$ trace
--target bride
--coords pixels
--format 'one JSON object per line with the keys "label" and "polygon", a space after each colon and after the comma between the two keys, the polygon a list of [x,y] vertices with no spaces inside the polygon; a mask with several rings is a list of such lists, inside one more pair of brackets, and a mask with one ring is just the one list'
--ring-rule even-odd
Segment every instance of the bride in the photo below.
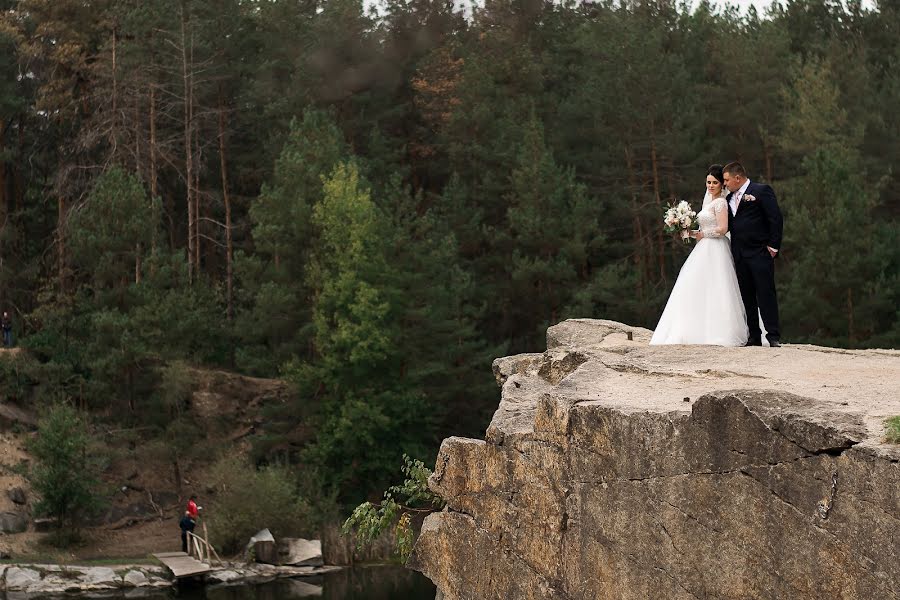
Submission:
{"label": "bride", "polygon": [[702,209],[697,215],[700,231],[690,235],[699,240],[682,268],[651,340],[650,345],[673,344],[699,344],[729,346],[743,346],[748,340],[748,327],[736,275],[728,236],[728,207],[724,195],[723,166],[713,164],[708,170],[706,181],[707,190]]}

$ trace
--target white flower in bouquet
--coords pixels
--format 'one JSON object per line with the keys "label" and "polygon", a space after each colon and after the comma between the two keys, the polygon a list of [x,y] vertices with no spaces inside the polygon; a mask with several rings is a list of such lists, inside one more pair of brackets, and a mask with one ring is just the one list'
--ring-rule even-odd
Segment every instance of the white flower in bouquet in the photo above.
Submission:
{"label": "white flower in bouquet", "polygon": [[686,201],[682,200],[676,204],[670,204],[666,209],[664,213],[664,230],[668,233],[679,233],[686,244],[690,242],[689,233],[695,224],[696,212],[692,210],[690,204]]}

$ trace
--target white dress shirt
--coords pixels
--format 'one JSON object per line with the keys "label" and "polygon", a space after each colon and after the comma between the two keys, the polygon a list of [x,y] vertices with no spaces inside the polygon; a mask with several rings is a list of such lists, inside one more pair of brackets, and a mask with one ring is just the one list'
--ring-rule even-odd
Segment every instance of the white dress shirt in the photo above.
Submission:
{"label": "white dress shirt", "polygon": [[[747,179],[740,189],[732,194],[729,204],[732,212],[732,215],[735,216],[740,202],[751,182]],[[767,245],[767,248],[773,256],[778,252],[778,250]]]}
{"label": "white dress shirt", "polygon": [[740,189],[732,194],[729,204],[732,212],[732,215],[735,216],[740,202],[742,197],[751,183],[749,179],[747,179]]}

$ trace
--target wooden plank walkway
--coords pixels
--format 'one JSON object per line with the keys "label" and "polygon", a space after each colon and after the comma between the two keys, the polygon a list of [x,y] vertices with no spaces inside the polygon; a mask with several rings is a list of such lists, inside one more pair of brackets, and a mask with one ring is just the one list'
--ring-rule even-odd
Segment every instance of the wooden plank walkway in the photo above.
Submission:
{"label": "wooden plank walkway", "polygon": [[153,554],[154,557],[161,562],[172,572],[176,579],[204,574],[209,572],[211,568],[209,564],[203,563],[183,552],[165,552]]}

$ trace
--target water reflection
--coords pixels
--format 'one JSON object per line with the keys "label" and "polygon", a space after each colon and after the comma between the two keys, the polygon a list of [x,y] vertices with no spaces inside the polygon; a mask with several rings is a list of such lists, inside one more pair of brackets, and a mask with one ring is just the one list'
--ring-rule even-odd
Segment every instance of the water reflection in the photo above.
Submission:
{"label": "water reflection", "polygon": [[[176,600],[289,600],[305,598],[319,598],[325,600],[435,600],[435,586],[421,574],[396,566],[373,566],[348,568],[316,577],[278,580],[263,584],[252,585],[248,584],[185,588],[176,591],[154,592],[136,589],[129,592],[102,596],[107,599]],[[11,600],[36,600],[37,596],[15,595],[11,593],[5,596],[0,591],[0,599]],[[70,599],[89,598],[85,596],[66,595]]]}
{"label": "water reflection", "polygon": [[202,595],[195,598],[206,600],[290,600],[302,598],[321,598],[325,600],[435,600],[435,587],[428,579],[418,573],[396,566],[358,567],[345,569],[314,578],[284,579],[254,586],[247,585],[200,589]]}

